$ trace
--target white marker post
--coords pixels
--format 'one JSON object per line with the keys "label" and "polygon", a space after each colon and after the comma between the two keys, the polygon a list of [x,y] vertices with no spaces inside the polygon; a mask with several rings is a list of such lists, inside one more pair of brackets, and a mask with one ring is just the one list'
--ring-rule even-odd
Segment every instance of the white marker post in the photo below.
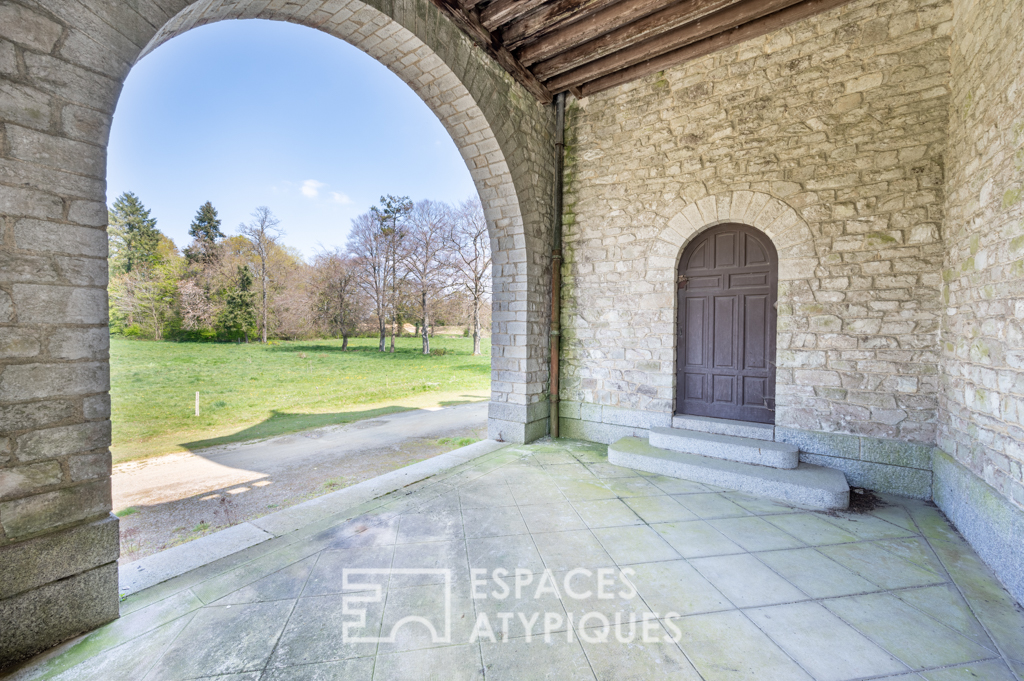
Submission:
{"label": "white marker post", "polygon": [[197,390],[195,398],[195,415],[197,418],[200,414],[200,394]]}

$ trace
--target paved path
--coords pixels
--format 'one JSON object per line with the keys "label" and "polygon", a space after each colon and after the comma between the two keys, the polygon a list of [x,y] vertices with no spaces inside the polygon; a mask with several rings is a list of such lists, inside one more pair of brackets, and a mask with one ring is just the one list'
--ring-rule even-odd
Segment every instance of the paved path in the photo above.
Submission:
{"label": "paved path", "polygon": [[234,444],[115,465],[112,478],[113,507],[116,512],[132,507],[139,512],[122,518],[123,562],[133,560],[166,547],[201,535],[205,530],[193,531],[203,521],[212,529],[241,522],[452,449],[456,445],[438,445],[437,439],[448,437],[485,437],[487,402],[482,402],[443,408],[415,410],[364,421],[283,436],[257,442]]}

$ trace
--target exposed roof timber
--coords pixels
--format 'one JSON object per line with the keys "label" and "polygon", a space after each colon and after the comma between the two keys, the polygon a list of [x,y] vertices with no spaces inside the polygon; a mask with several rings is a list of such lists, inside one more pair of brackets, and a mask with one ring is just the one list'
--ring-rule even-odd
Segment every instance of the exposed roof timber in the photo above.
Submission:
{"label": "exposed roof timber", "polygon": [[481,11],[481,23],[490,30],[493,30],[502,24],[507,23],[543,5],[548,0],[496,0]]}
{"label": "exposed roof timber", "polygon": [[747,40],[764,35],[789,24],[844,4],[851,0],[805,0],[799,4],[794,5],[770,15],[720,33],[591,81],[579,86],[581,93],[586,96],[634,80],[689,60],[695,59]]}
{"label": "exposed roof timber", "polygon": [[692,21],[733,4],[736,0],[654,0],[624,0],[617,4],[597,11],[593,11],[567,26],[549,33],[519,49],[515,53],[520,62],[527,66],[543,61],[563,52],[657,13],[661,15],[672,9],[676,17],[674,25],[666,25],[663,30],[668,30],[688,21]]}
{"label": "exposed roof timber", "polygon": [[619,0],[550,0],[534,11],[503,26],[500,31],[503,41],[510,49],[514,49],[549,32],[566,26],[589,14],[618,4]]}
{"label": "exposed roof timber", "polygon": [[551,93],[534,75],[515,59],[508,49],[480,23],[479,14],[476,9],[463,9],[458,0],[430,0],[451,18],[458,27],[483,49],[518,82],[529,91],[542,103],[546,104],[552,101]]}
{"label": "exposed roof timber", "polygon": [[[801,0],[743,0],[710,15],[682,25],[678,23],[681,5],[669,8],[535,65],[531,71],[542,81],[548,81],[548,89],[556,93],[571,85],[580,85],[725,31],[801,2]],[[660,28],[672,16],[675,28],[662,33]]]}

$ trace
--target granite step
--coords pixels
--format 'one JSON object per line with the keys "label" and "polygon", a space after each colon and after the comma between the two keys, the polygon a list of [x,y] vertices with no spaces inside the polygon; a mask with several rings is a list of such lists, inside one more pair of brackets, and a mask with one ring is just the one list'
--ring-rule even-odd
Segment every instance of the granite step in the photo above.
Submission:
{"label": "granite step", "polygon": [[658,448],[641,438],[627,437],[614,442],[608,449],[609,462],[616,465],[647,472],[723,487],[805,508],[817,510],[845,510],[849,504],[849,488],[844,474],[837,470],[801,462],[795,469],[779,469],[736,462]]}
{"label": "granite step", "polygon": [[651,445],[663,449],[744,463],[783,469],[793,469],[799,465],[799,450],[796,445],[785,443],[672,428],[657,427],[649,429],[649,440]]}
{"label": "granite step", "polygon": [[751,422],[691,415],[675,414],[672,419],[672,428],[724,435],[743,437],[760,440],[775,441],[775,428],[773,424]]}

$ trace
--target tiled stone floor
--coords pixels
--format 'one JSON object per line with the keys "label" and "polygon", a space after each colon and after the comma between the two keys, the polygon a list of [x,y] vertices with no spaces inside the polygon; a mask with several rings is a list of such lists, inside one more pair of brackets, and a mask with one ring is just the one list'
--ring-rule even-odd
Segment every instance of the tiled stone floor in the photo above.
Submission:
{"label": "tiled stone floor", "polygon": [[[1024,614],[932,504],[886,497],[887,505],[865,514],[821,514],[675,479],[640,474],[608,464],[604,446],[563,440],[507,448],[313,526],[263,544],[127,598],[118,621],[31,662],[13,675],[19,679],[187,679],[274,680],[462,678],[513,679],[571,679],[838,680],[873,678],[939,681],[1024,679]],[[445,572],[414,574],[409,569],[450,570],[450,640],[434,644],[426,627],[416,622],[401,626],[391,641],[359,642],[351,637],[386,637],[401,618],[422,614],[444,632]],[[343,632],[345,622],[358,623],[358,615],[343,612],[344,600],[366,612],[366,626]],[[380,569],[391,574],[357,576],[347,588],[341,571],[354,568]],[[508,598],[493,571],[507,569]],[[482,614],[493,630],[494,642],[480,626]],[[382,587],[377,602],[365,583]],[[516,599],[515,570],[522,590]]]}

